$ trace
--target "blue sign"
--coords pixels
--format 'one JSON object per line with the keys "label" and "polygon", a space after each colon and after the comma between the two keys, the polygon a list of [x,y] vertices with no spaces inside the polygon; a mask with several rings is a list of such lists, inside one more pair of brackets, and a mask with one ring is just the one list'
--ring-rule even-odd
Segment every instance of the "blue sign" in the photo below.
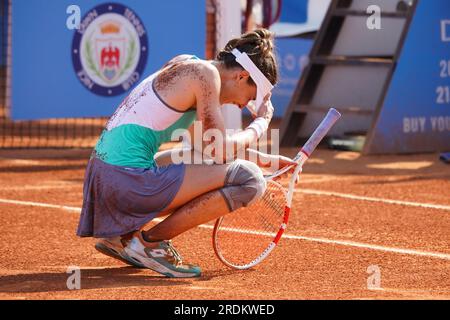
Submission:
{"label": "blue sign", "polygon": [[308,1],[315,1],[313,0],[282,0],[282,9],[280,17],[280,22],[293,23],[305,23],[307,20],[307,13]]}
{"label": "blue sign", "polygon": [[436,0],[430,1],[420,0],[418,5],[388,92],[372,133],[369,136],[364,151],[371,154],[396,153],[433,152],[450,150],[450,4],[449,0]]}
{"label": "blue sign", "polygon": [[281,118],[284,114],[291,100],[299,81],[303,70],[309,62],[309,54],[313,44],[313,40],[298,38],[277,38],[275,43],[277,52],[278,62],[280,69],[280,81],[273,91],[271,99],[275,109],[274,115]]}
{"label": "blue sign", "polygon": [[191,54],[203,57],[205,53],[206,40],[206,0],[179,0],[163,1],[119,0],[120,4],[97,0],[76,0],[76,4],[81,10],[79,30],[70,30],[66,22],[70,16],[67,9],[75,2],[68,0],[49,1],[35,0],[14,0],[12,21],[13,25],[12,44],[13,55],[12,78],[12,117],[16,120],[73,117],[87,117],[110,116],[132,88],[145,78],[160,68],[169,60],[179,54]]}

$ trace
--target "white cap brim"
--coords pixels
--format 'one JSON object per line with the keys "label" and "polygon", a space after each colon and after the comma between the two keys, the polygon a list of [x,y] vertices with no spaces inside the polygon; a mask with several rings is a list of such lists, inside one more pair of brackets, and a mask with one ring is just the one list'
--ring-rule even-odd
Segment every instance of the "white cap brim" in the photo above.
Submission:
{"label": "white cap brim", "polygon": [[265,97],[272,91],[274,87],[268,79],[264,75],[248,56],[246,53],[241,53],[238,49],[234,49],[232,52],[235,57],[237,62],[248,72],[255,83],[257,87],[257,94],[255,104],[254,106],[247,106],[252,113],[256,113],[263,102]]}

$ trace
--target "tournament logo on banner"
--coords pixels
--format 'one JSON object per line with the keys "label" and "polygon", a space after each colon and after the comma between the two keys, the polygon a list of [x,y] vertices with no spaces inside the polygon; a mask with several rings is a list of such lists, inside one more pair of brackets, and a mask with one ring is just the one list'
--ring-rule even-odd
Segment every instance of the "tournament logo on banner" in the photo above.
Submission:
{"label": "tournament logo on banner", "polygon": [[111,97],[120,95],[127,91],[138,82],[146,66],[148,54],[148,40],[146,30],[142,22],[135,12],[126,6],[115,3],[105,3],[94,8],[86,14],[81,22],[80,27],[75,33],[72,46],[72,60],[77,77],[86,88],[97,95]]}

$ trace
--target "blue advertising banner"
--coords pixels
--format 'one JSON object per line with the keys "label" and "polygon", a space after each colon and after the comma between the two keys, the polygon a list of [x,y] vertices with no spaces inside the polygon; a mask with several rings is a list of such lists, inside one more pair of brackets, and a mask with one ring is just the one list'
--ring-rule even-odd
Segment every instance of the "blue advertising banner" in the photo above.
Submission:
{"label": "blue advertising banner", "polygon": [[298,38],[276,38],[276,47],[278,59],[278,63],[280,67],[280,80],[272,94],[272,100],[275,110],[274,115],[281,118],[284,114],[290,102],[301,76],[302,71],[309,61],[309,54],[313,44],[313,40]]}
{"label": "blue advertising banner", "polygon": [[383,106],[372,133],[365,147],[365,152],[370,154],[395,153],[432,152],[450,150],[450,0],[435,0],[431,1],[421,0],[418,4],[407,38]]}
{"label": "blue advertising banner", "polygon": [[313,0],[282,0],[282,9],[280,18],[280,22],[297,23],[305,23],[307,20],[307,11],[308,1],[315,1]]}
{"label": "blue advertising banner", "polygon": [[[164,65],[168,60],[177,55],[187,53],[203,57],[205,52],[206,27],[205,0],[175,0],[167,1],[121,0],[114,2],[91,0],[61,0],[55,1],[33,0],[15,0],[13,4],[13,30],[12,39],[13,61],[12,117],[16,120],[70,117],[94,117],[111,115],[130,90],[138,83]],[[78,12],[81,19],[77,20]]]}

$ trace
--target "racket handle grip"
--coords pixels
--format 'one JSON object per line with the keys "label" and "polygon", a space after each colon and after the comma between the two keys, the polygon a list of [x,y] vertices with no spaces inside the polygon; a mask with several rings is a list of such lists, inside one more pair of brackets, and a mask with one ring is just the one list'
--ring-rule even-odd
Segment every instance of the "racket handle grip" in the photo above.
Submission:
{"label": "racket handle grip", "polygon": [[314,132],[310,138],[303,147],[303,150],[309,157],[315,149],[340,117],[342,116],[335,108],[331,108],[326,116],[319,125]]}

